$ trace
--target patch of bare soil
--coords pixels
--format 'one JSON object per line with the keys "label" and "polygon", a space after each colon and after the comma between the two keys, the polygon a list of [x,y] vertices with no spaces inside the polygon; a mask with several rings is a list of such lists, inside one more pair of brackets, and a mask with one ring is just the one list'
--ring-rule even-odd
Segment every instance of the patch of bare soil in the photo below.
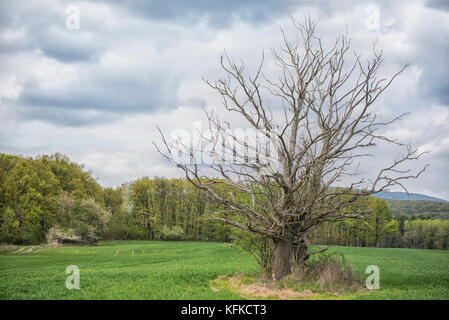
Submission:
{"label": "patch of bare soil", "polygon": [[251,284],[249,285],[244,285],[240,287],[240,292],[244,297],[249,298],[269,298],[276,297],[282,300],[288,300],[292,299],[303,298],[315,295],[311,290],[307,289],[301,292],[295,291],[291,289],[287,289],[271,288],[261,284]]}
{"label": "patch of bare soil", "polygon": [[43,248],[42,247],[37,245],[35,246],[28,246],[22,247],[17,250],[11,252],[10,254],[16,255],[17,254],[24,254],[35,253],[39,251]]}
{"label": "patch of bare soil", "polygon": [[0,246],[0,250],[4,250],[4,251],[8,250],[12,250],[16,248],[16,246],[11,244],[1,243]]}
{"label": "patch of bare soil", "polygon": [[[272,282],[265,282],[266,278],[248,278],[240,274],[236,274],[230,277],[226,276],[220,276],[211,282],[211,291],[218,291],[224,289],[229,290],[246,298],[255,300],[260,299],[279,299],[283,300],[302,299],[316,295],[317,294],[308,289],[301,291],[296,291],[290,288],[281,288]],[[247,283],[249,279],[250,283]]]}
{"label": "patch of bare soil", "polygon": [[16,246],[11,244],[1,243],[0,246],[0,253],[6,253],[16,250],[17,247]]}

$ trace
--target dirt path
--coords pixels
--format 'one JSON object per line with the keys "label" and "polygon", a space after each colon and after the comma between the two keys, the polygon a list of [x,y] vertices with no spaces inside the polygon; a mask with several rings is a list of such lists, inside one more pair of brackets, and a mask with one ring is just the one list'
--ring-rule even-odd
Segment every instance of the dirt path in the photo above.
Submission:
{"label": "dirt path", "polygon": [[22,254],[37,253],[35,252],[41,251],[39,250],[43,248],[42,247],[37,245],[35,246],[24,246],[20,248],[9,253],[7,254],[14,254],[12,255]]}

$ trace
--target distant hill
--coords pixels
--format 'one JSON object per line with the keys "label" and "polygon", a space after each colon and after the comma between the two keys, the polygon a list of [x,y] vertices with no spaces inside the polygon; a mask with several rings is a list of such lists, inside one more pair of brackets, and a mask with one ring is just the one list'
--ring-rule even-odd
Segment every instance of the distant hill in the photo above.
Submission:
{"label": "distant hill", "polygon": [[383,191],[373,195],[375,197],[388,200],[421,200],[437,202],[442,202],[449,203],[449,201],[442,199],[425,195],[421,194],[414,193],[410,193],[408,194],[404,192],[395,192]]}
{"label": "distant hill", "polygon": [[449,219],[449,201],[442,199],[421,194],[400,192],[391,192],[385,191],[372,195],[375,197],[385,199],[391,209],[394,216],[405,215],[411,217],[425,219]]}
{"label": "distant hill", "polygon": [[[371,196],[386,200],[394,216],[406,216],[410,219],[434,219],[449,220],[449,201],[443,199],[416,193],[395,192],[383,191]],[[331,187],[329,188],[333,189],[336,187]]]}
{"label": "distant hill", "polygon": [[449,219],[449,202],[418,200],[392,200],[386,199],[387,202],[394,216],[403,215],[416,218],[427,219]]}

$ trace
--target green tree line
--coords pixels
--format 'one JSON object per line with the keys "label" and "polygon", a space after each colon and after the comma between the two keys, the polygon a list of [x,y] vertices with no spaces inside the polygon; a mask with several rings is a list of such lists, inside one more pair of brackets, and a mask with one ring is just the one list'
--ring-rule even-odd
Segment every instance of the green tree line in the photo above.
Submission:
{"label": "green tree line", "polygon": [[17,156],[1,153],[0,159],[0,242],[33,244],[45,241],[46,234],[58,221],[58,200],[63,191],[80,201],[90,199],[104,208],[103,189],[82,166],[70,161],[67,157],[60,154],[39,156],[35,158]]}
{"label": "green tree line", "polygon": [[184,179],[172,179],[156,178],[152,179],[145,177],[128,184],[124,184],[116,189],[108,188],[104,190],[106,207],[112,213],[106,237],[116,239],[150,239],[183,240],[230,241],[232,232],[231,227],[220,222],[209,219],[209,212],[220,209],[206,197],[203,192],[197,189]]}
{"label": "green tree line", "polygon": [[378,198],[370,197],[363,205],[366,211],[364,215],[365,219],[347,219],[336,222],[327,222],[321,225],[316,231],[314,241],[319,244],[332,245],[354,246],[385,247],[419,248],[428,249],[449,249],[449,220],[431,219],[421,219],[404,215],[395,216],[386,201]]}
{"label": "green tree line", "polygon": [[[259,241],[219,221],[210,219],[212,212],[224,212],[221,208],[206,197],[202,191],[196,188],[184,179],[142,178],[115,188],[104,188],[80,165],[61,154],[44,155],[33,158],[1,153],[0,158],[0,242],[23,244],[31,244],[40,243],[50,239],[62,239],[67,242],[81,237],[87,242],[100,239],[151,240],[235,241],[245,248],[254,244],[260,246]],[[313,242],[318,244],[360,246],[427,248],[432,249],[448,249],[449,235],[449,220],[432,219],[428,220],[414,218],[404,215],[394,216],[386,200],[368,197],[356,203],[364,213],[364,219],[348,219],[332,222],[324,222],[315,232]],[[216,191],[225,196],[230,193],[222,187]],[[252,201],[242,197],[239,201]]]}

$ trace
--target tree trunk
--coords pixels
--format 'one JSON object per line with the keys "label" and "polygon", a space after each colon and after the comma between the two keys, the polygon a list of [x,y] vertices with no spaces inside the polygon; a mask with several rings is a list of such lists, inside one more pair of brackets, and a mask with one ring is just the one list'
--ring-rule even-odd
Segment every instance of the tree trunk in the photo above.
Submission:
{"label": "tree trunk", "polygon": [[296,252],[296,262],[297,262],[299,267],[303,267],[306,259],[307,259],[307,252],[308,248],[305,242],[301,242],[299,246],[297,247]]}
{"label": "tree trunk", "polygon": [[272,267],[272,274],[273,280],[279,280],[293,272],[293,268],[295,260],[295,251],[293,246],[288,242],[283,240],[273,242]]}

